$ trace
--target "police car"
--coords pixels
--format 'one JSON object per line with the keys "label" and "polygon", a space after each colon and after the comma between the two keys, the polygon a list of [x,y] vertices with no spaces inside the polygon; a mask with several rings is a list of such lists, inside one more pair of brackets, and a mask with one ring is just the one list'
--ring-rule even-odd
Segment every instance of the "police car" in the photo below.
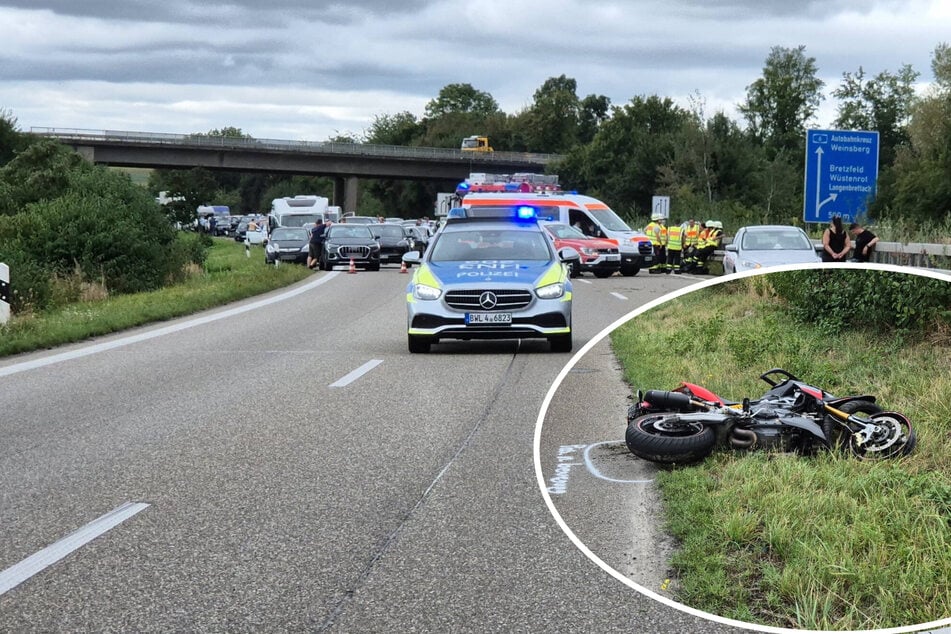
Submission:
{"label": "police car", "polygon": [[579,259],[578,251],[567,247],[556,251],[553,241],[539,223],[535,208],[530,206],[484,207],[451,210],[445,224],[431,240],[424,255],[414,251],[403,256],[405,263],[418,265],[407,288],[407,326],[409,351],[415,353],[428,352],[431,345],[442,339],[495,339],[546,338],[553,352],[569,352],[572,347],[571,313],[572,289],[567,265]]}

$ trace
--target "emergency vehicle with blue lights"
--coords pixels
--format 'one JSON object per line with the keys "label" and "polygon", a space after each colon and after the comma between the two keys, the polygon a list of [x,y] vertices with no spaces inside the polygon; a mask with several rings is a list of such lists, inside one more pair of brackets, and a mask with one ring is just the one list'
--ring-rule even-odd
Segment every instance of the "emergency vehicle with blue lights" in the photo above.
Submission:
{"label": "emergency vehicle with blue lights", "polygon": [[572,289],[568,266],[579,259],[578,251],[568,248],[558,250],[539,222],[535,208],[529,205],[494,205],[470,209],[454,208],[423,254],[411,251],[402,258],[408,264],[415,264],[413,276],[406,289],[408,349],[412,353],[429,352],[430,346],[444,340],[547,338],[552,352],[569,352],[572,348]]}
{"label": "emergency vehicle with blue lights", "polygon": [[525,174],[500,175],[480,173],[472,173],[470,177],[458,185],[456,192],[462,199],[462,207],[468,208],[528,205],[537,208],[539,217],[546,217],[555,222],[572,225],[588,236],[613,240],[617,243],[621,258],[620,271],[622,275],[631,276],[654,263],[653,249],[649,239],[643,232],[632,229],[605,203],[595,198],[571,191],[567,192],[561,190],[557,175]]}

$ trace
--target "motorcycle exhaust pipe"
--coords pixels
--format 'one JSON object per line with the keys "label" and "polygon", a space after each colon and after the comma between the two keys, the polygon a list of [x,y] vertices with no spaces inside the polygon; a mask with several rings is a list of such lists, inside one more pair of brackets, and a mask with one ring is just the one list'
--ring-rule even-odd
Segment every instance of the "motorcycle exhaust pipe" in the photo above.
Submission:
{"label": "motorcycle exhaust pipe", "polygon": [[688,395],[676,392],[655,390],[648,390],[644,396],[644,400],[649,403],[652,407],[663,410],[682,411],[691,411],[693,408],[692,401]]}
{"label": "motorcycle exhaust pipe", "polygon": [[730,439],[730,443],[733,447],[743,449],[748,449],[754,445],[757,439],[756,434],[752,430],[737,428],[732,429]]}

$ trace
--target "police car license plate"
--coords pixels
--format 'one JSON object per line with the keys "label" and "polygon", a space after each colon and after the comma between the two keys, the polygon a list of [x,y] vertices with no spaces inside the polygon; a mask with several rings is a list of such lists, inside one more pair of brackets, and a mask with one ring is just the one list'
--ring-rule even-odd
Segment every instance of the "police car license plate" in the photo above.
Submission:
{"label": "police car license plate", "polygon": [[467,313],[465,319],[466,325],[504,325],[512,323],[512,313],[486,313]]}
{"label": "police car license plate", "polygon": [[605,261],[619,261],[620,259],[620,255],[618,254],[606,254],[605,257]]}

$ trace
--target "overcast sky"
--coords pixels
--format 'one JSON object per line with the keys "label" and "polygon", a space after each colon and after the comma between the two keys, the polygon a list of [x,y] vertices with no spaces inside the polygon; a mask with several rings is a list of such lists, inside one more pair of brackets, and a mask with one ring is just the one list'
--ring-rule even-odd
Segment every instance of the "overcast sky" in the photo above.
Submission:
{"label": "overcast sky", "polygon": [[[921,83],[931,82],[930,55],[938,43],[951,40],[951,0],[408,0],[352,0],[342,3],[319,0],[11,0],[0,0],[0,109],[15,115],[21,130],[44,127],[189,133],[234,126],[257,138],[324,140],[337,134],[362,135],[376,116],[407,111],[421,117],[426,103],[448,84],[467,83],[492,95],[510,115],[530,106],[534,91],[547,79],[564,74],[577,80],[579,97],[603,93],[619,106],[638,95],[665,95],[687,107],[689,96],[699,91],[709,113],[721,109],[736,119],[735,106],[758,77],[771,46],[805,46],[830,91],[845,71],[894,72],[907,62],[921,73]],[[816,124],[827,127],[836,113],[829,99]]]}

